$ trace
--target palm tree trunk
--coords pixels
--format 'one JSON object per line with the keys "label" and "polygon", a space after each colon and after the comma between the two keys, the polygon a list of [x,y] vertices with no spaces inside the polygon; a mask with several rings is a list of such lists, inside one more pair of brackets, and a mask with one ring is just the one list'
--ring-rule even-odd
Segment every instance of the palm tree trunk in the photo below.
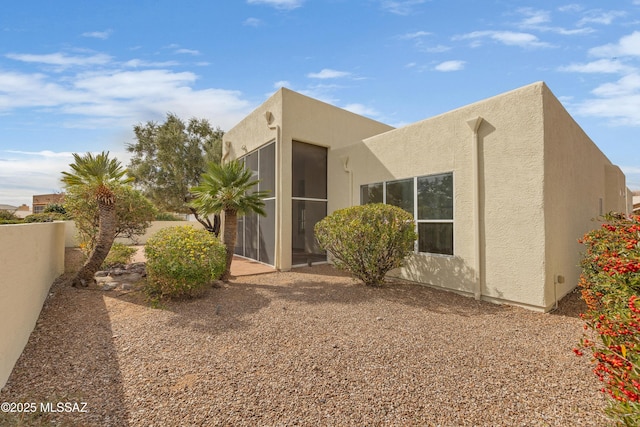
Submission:
{"label": "palm tree trunk", "polygon": [[226,249],[226,267],[221,279],[222,281],[227,282],[229,281],[231,275],[230,270],[231,265],[234,254],[237,234],[237,212],[232,210],[225,210],[225,218],[223,239]]}
{"label": "palm tree trunk", "polygon": [[75,287],[86,287],[95,280],[94,276],[101,266],[108,254],[115,238],[117,217],[114,203],[105,203],[98,200],[99,216],[99,227],[98,236],[96,244],[85,263],[71,281],[71,285]]}

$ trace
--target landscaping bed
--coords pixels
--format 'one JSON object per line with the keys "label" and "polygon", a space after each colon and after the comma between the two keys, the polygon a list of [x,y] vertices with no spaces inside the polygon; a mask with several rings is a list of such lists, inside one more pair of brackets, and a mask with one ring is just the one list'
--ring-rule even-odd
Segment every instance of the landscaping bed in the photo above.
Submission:
{"label": "landscaping bed", "polygon": [[0,402],[85,402],[87,412],[0,414],[0,425],[45,425],[54,420],[72,426],[276,425],[521,426],[602,426],[608,424],[601,414],[606,402],[587,359],[575,357],[572,350],[582,333],[582,322],[577,316],[583,305],[573,293],[554,314],[541,314],[514,307],[500,306],[413,284],[388,283],[379,288],[365,287],[327,265],[300,268],[290,272],[238,277],[225,286],[209,289],[203,299],[166,303],[162,309],[151,308],[140,293],[77,289],[55,284],[29,342],[5,388],[0,393]]}

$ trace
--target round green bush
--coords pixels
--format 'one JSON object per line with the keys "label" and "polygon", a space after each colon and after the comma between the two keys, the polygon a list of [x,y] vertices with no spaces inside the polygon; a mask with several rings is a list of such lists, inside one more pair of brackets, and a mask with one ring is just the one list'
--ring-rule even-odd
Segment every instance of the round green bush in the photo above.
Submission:
{"label": "round green bush", "polygon": [[338,210],[317,223],[315,227],[316,237],[321,247],[331,253],[335,266],[348,272],[368,285],[376,286],[382,283],[387,272],[391,270],[402,266],[405,258],[412,252],[414,243],[416,238],[415,225],[412,215],[400,208],[394,206],[382,204],[368,204]]}
{"label": "round green bush", "polygon": [[154,234],[147,242],[145,250],[147,274],[146,291],[155,298],[190,298],[199,296],[203,293],[207,286],[220,277],[225,268],[226,251],[224,244],[207,231],[189,226],[177,226],[163,229]]}
{"label": "round green bush", "polygon": [[110,251],[107,256],[101,267],[102,268],[108,268],[125,265],[130,263],[133,257],[137,250],[133,247],[118,242],[114,242],[111,247]]}
{"label": "round green bush", "polygon": [[56,212],[52,212],[46,213],[42,213],[30,214],[24,218],[24,222],[27,223],[44,222],[63,221],[68,219],[67,215]]}

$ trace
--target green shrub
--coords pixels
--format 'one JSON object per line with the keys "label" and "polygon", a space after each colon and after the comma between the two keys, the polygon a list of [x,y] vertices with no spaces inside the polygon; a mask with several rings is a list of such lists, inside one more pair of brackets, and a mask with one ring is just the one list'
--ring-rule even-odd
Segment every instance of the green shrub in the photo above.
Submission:
{"label": "green shrub", "polygon": [[224,271],[226,251],[225,246],[209,232],[189,226],[178,226],[163,229],[154,234],[147,242],[145,249],[145,253],[147,261],[147,277],[146,290],[148,294],[155,298],[189,298],[201,295],[209,284],[219,278]]}
{"label": "green shrub", "polygon": [[24,222],[24,220],[20,219],[8,220],[0,219],[0,225],[21,224],[25,223]]}
{"label": "green shrub", "polygon": [[24,218],[24,222],[27,223],[46,222],[50,222],[62,220],[63,221],[68,219],[67,215],[54,212],[49,213],[38,213],[29,215]]}
{"label": "green shrub", "polygon": [[62,204],[55,203],[51,203],[47,205],[43,211],[43,213],[54,213],[67,214],[66,210]]}
{"label": "green shrub", "polygon": [[[116,237],[124,237],[136,241],[137,236],[143,235],[150,226],[157,210],[148,199],[143,196],[141,192],[128,185],[113,185],[112,190],[116,197]],[[67,188],[64,207],[75,223],[79,244],[83,252],[88,255],[96,244],[99,230],[99,212],[97,200],[92,192],[87,187]]]}
{"label": "green shrub", "polygon": [[161,212],[157,214],[156,213],[155,220],[158,221],[183,221],[183,219],[176,216],[176,215],[166,212]]}
{"label": "green shrub", "polygon": [[120,243],[115,242],[112,246],[101,268],[108,268],[116,266],[129,264],[137,250],[133,247]]}
{"label": "green shrub", "polygon": [[16,217],[14,213],[14,212],[7,210],[0,210],[0,220],[16,220],[20,219]]}
{"label": "green shrub", "polygon": [[412,215],[400,208],[394,206],[381,204],[369,204],[361,206],[356,206],[339,210],[328,216],[316,224],[315,229],[316,237],[321,247],[330,252],[337,267],[348,272],[368,285],[380,285],[388,271],[402,266],[404,260],[412,251],[414,242],[417,237],[414,229],[415,225]]}

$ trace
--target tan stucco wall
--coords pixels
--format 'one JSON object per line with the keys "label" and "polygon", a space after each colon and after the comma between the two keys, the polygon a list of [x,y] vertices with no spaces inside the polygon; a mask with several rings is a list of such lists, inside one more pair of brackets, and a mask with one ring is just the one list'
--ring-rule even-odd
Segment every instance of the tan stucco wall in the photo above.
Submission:
{"label": "tan stucco wall", "polygon": [[354,180],[352,190],[358,200],[359,185],[389,180],[446,172],[454,172],[454,256],[413,255],[405,268],[398,272],[402,278],[470,293],[474,291],[475,279],[473,182],[473,133],[466,121],[480,116],[484,119],[479,129],[480,155],[480,214],[481,263],[485,285],[482,290],[483,298],[510,301],[534,307],[544,306],[544,294],[543,127],[541,84],[534,84],[515,91],[482,101],[366,140],[357,146],[342,150],[352,161]]}
{"label": "tan stucco wall", "polygon": [[627,192],[624,175],[619,168],[613,165],[583,131],[545,85],[543,89],[545,114],[545,194],[546,278],[545,306],[547,310],[554,306],[556,299],[560,299],[574,288],[578,283],[580,271],[580,252],[585,249],[577,242],[586,232],[600,225],[594,221],[602,213],[613,211],[627,213]]}
{"label": "tan stucco wall", "polygon": [[4,386],[17,360],[22,352],[35,325],[51,285],[56,277],[64,272],[64,252],[65,226],[63,222],[7,225],[0,226],[0,389]]}
{"label": "tan stucco wall", "polygon": [[[153,221],[150,226],[144,234],[140,236],[136,236],[135,241],[127,238],[117,238],[116,242],[128,245],[145,245],[148,239],[161,229],[169,227],[188,225],[198,228],[204,228],[198,221]],[[78,247],[79,243],[77,239],[75,221],[65,221],[65,247]]]}
{"label": "tan stucco wall", "polygon": [[[291,144],[294,140],[328,147],[328,212],[360,203],[360,185],[384,181],[448,172],[454,174],[454,256],[413,254],[406,267],[392,273],[403,278],[470,294],[477,293],[480,282],[482,299],[517,304],[539,310],[549,310],[559,298],[576,286],[580,248],[576,240],[594,225],[591,221],[599,209],[625,211],[631,204],[622,171],[610,163],[565,110],[542,81],[397,129],[356,115],[285,89],[281,90],[225,135],[225,146],[229,147],[230,159],[245,154],[273,140],[278,140],[277,156],[278,207],[276,234],[281,254],[276,256],[276,268],[290,268],[291,216]],[[469,122],[482,117],[478,132],[478,161],[474,162],[475,138]],[[267,110],[273,112],[272,130],[268,127],[264,115]],[[478,203],[473,199],[478,182]]]}
{"label": "tan stucco wall", "polygon": [[[296,141],[328,147],[328,199],[330,212],[336,200],[344,199],[345,204],[348,200],[348,187],[346,192],[340,179],[347,176],[340,158],[334,153],[337,149],[358,143],[364,138],[393,129],[392,127],[289,90],[282,88],[233,128],[224,135],[223,144],[229,154],[226,159],[233,159],[244,155],[276,139],[276,183],[277,187],[276,230],[276,269],[287,270],[291,268],[292,212],[291,198],[292,192],[291,174],[292,154],[292,141]],[[269,126],[265,117],[265,112],[272,112],[273,121]]]}

